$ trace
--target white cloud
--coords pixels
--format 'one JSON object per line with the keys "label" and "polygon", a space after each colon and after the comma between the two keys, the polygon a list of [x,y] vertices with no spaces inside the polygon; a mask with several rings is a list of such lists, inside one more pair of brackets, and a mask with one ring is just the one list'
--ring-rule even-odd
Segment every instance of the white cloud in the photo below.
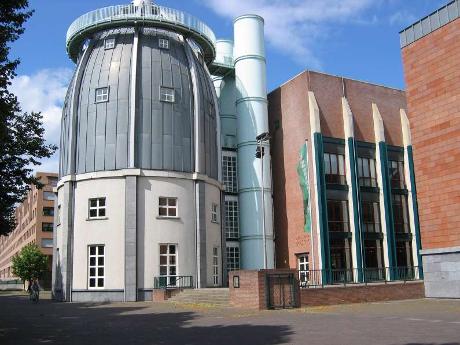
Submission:
{"label": "white cloud", "polygon": [[242,14],[255,13],[264,17],[266,25],[265,29],[268,42],[279,50],[286,51],[295,56],[295,59],[305,65],[316,68],[320,66],[318,58],[313,51],[314,44],[320,39],[326,39],[330,28],[332,24],[351,22],[358,24],[371,24],[376,21],[376,17],[363,18],[362,16],[369,8],[380,4],[382,0],[225,0],[200,0],[219,15],[232,19]]}
{"label": "white cloud", "polygon": [[[41,70],[31,75],[19,75],[13,80],[10,91],[16,95],[24,112],[42,112],[45,131],[45,138],[47,142],[58,145],[60,136],[60,124],[62,108],[68,85],[72,75],[72,70],[64,68],[57,69],[47,69]],[[43,161],[41,166],[34,168],[40,171],[58,171],[58,151],[54,156],[49,159]]]}
{"label": "white cloud", "polygon": [[406,10],[402,10],[394,13],[389,17],[389,21],[390,25],[400,26],[401,28],[411,24],[417,20],[417,17],[413,14]]}

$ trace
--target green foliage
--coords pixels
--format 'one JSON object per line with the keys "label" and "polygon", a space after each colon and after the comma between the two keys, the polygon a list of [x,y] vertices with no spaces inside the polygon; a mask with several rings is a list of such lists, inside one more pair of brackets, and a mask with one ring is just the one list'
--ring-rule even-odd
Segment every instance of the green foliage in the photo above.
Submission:
{"label": "green foliage", "polygon": [[19,253],[12,258],[12,264],[13,274],[20,278],[24,281],[30,280],[35,278],[39,279],[48,270],[48,266],[47,262],[48,260],[46,255],[42,254],[39,248],[36,244],[29,244],[23,248]]}
{"label": "green foliage", "polygon": [[33,166],[40,165],[39,159],[51,157],[57,148],[55,145],[47,145],[43,139],[44,132],[41,113],[22,113],[17,97],[8,90],[12,80],[16,75],[15,71],[19,63],[19,59],[9,60],[10,44],[18,39],[24,31],[23,24],[32,16],[32,11],[28,11],[28,0],[0,0],[0,6],[0,235],[8,233],[13,230],[15,225],[14,214],[15,205],[22,201],[31,184],[41,187],[39,182],[33,175]]}

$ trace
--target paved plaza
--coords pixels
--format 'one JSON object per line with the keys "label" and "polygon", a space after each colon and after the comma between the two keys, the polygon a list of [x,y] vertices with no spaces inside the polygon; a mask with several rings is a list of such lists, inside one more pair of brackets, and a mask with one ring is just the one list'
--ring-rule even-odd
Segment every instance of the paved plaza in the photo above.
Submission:
{"label": "paved plaza", "polygon": [[179,344],[202,345],[246,344],[257,345],[292,344],[347,344],[442,345],[460,345],[460,300],[420,300],[325,307],[303,309],[259,312],[239,309],[218,309],[202,305],[174,305],[170,303],[155,304],[150,302],[100,304],[55,303],[45,294],[38,304],[32,304],[27,297],[18,293],[0,293],[0,344],[157,344],[166,345]]}

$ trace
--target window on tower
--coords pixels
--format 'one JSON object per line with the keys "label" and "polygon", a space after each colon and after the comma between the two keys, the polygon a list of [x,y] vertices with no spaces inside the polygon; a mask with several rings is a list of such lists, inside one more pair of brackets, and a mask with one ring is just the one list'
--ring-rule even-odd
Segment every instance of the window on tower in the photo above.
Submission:
{"label": "window on tower", "polygon": [[109,88],[107,87],[100,87],[102,88],[97,88],[95,91],[95,102],[97,103],[108,102],[109,98]]}
{"label": "window on tower", "polygon": [[106,198],[92,198],[94,199],[89,199],[89,219],[98,219],[105,218],[106,216]]}
{"label": "window on tower", "polygon": [[160,101],[165,102],[174,103],[175,101],[175,90],[172,88],[160,86]]}
{"label": "window on tower", "polygon": [[169,49],[169,40],[164,38],[159,38],[159,48],[162,49]]}
{"label": "window on tower", "polygon": [[113,49],[115,46],[115,38],[108,38],[104,40],[104,45],[105,49]]}

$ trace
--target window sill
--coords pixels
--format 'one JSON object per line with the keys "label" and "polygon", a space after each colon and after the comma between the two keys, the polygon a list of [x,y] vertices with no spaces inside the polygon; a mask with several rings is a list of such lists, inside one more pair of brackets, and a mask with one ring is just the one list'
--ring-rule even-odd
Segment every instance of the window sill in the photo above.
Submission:
{"label": "window sill", "polygon": [[215,224],[219,224],[219,221],[215,221],[211,220],[211,223]]}
{"label": "window sill", "polygon": [[157,216],[156,219],[170,219],[177,220],[181,218],[178,216]]}
{"label": "window sill", "polygon": [[87,218],[86,221],[92,221],[103,220],[107,220],[110,218],[106,217],[96,217],[92,218]]}

